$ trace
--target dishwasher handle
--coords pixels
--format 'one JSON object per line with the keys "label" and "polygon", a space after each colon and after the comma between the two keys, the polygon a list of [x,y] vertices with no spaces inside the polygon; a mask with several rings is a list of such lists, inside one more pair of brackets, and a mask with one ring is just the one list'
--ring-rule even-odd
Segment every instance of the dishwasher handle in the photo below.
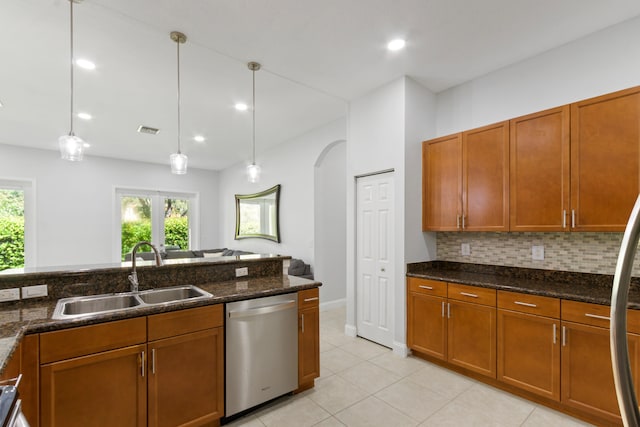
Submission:
{"label": "dishwasher handle", "polygon": [[241,310],[229,311],[228,316],[230,318],[234,318],[251,317],[271,313],[285,310],[297,307],[296,306],[296,300],[290,300],[285,302],[246,310]]}

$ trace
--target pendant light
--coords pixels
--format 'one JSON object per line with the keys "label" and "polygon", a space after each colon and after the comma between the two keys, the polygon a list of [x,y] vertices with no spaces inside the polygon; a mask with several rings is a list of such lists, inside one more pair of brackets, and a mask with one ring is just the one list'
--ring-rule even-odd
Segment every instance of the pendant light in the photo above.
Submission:
{"label": "pendant light", "polygon": [[255,183],[259,182],[261,169],[255,162],[255,72],[261,69],[261,65],[256,62],[248,62],[248,68],[252,71],[253,83],[253,92],[252,113],[253,117],[252,122],[253,122],[252,145],[252,163],[247,166],[247,175],[249,183]]}
{"label": "pendant light", "polygon": [[181,175],[186,174],[188,158],[186,155],[181,153],[181,143],[180,111],[180,99],[181,101],[180,92],[180,45],[186,42],[187,38],[185,34],[177,31],[170,32],[170,38],[177,44],[177,136],[178,148],[177,153],[170,154],[171,173]]}
{"label": "pendant light", "polygon": [[74,48],[73,41],[74,37],[73,24],[73,6],[74,2],[80,2],[80,0],[69,0],[70,6],[70,129],[69,134],[61,136],[58,140],[61,159],[71,161],[81,161],[83,158],[84,149],[88,146],[82,139],[74,134],[73,126],[74,124]]}

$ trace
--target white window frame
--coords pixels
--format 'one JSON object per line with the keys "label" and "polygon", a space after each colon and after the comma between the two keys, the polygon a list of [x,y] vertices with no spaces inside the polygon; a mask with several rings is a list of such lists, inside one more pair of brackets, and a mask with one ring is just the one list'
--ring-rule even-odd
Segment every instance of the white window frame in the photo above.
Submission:
{"label": "white window frame", "polygon": [[122,187],[115,187],[113,199],[114,213],[112,251],[112,255],[115,262],[121,262],[121,227],[122,223],[121,206],[121,198],[126,196],[151,198],[152,243],[161,251],[164,251],[165,238],[164,233],[164,201],[166,198],[175,199],[185,199],[189,200],[189,239],[191,249],[196,249],[200,247],[200,237],[199,192],[170,191]]}
{"label": "white window frame", "polygon": [[37,266],[36,237],[36,212],[35,189],[36,187],[34,179],[6,178],[0,178],[0,188],[5,189],[9,189],[20,190],[24,192],[24,219],[25,223],[24,228],[24,268],[34,268]]}

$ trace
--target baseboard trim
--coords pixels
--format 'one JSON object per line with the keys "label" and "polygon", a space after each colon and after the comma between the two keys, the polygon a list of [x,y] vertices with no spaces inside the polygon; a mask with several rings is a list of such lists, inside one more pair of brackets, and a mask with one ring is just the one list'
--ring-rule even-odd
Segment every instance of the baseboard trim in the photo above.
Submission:
{"label": "baseboard trim", "polygon": [[395,341],[394,340],[392,351],[393,349],[393,353],[399,356],[407,358],[410,353],[410,351],[406,344]]}
{"label": "baseboard trim", "polygon": [[357,329],[355,325],[353,325],[345,324],[345,328],[344,331],[346,336],[352,337],[356,337],[357,335]]}
{"label": "baseboard trim", "polygon": [[347,306],[346,305],[346,298],[342,298],[344,299],[341,299],[330,301],[320,303],[319,308],[321,312],[339,308]]}

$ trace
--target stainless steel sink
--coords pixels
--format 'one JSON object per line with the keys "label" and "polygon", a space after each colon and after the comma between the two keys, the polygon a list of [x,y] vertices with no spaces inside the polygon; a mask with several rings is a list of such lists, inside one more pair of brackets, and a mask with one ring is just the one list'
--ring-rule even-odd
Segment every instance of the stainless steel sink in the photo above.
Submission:
{"label": "stainless steel sink", "polygon": [[168,288],[161,288],[140,292],[138,296],[145,304],[161,304],[196,298],[210,298],[212,295],[194,286],[190,285],[188,286],[183,286]]}
{"label": "stainless steel sink", "polygon": [[70,319],[112,312],[123,311],[139,307],[152,306],[162,304],[169,304],[186,300],[210,299],[213,295],[192,285],[166,288],[160,288],[144,291],[139,293],[135,292],[65,298],[59,300],[53,314],[52,319]]}
{"label": "stainless steel sink", "polygon": [[121,294],[123,295],[114,295],[90,297],[78,297],[64,303],[61,312],[64,315],[74,315],[91,314],[107,312],[139,306],[142,303],[133,295]]}

